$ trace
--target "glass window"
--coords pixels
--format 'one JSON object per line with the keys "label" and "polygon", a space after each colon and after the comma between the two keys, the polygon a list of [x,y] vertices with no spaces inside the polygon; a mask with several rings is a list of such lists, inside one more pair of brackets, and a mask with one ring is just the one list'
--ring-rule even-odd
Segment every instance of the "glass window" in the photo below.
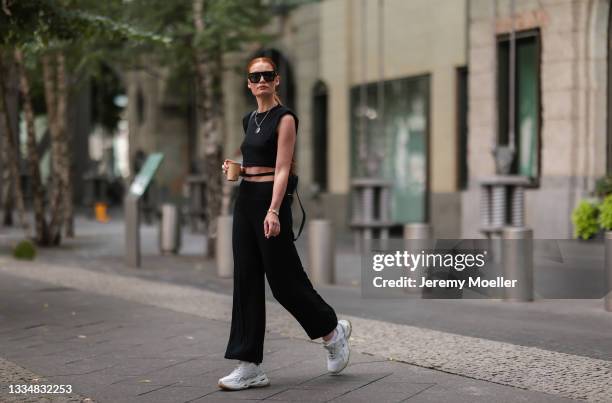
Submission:
{"label": "glass window", "polygon": [[382,88],[384,104],[380,111],[377,104],[379,90],[378,83],[370,83],[365,86],[365,105],[361,105],[361,86],[355,86],[350,90],[351,108],[351,149],[352,161],[351,172],[353,177],[366,177],[369,171],[376,171],[380,177],[393,181],[391,204],[391,220],[400,223],[423,222],[427,220],[429,104],[430,79],[428,75],[384,81]]}
{"label": "glass window", "polygon": [[468,144],[468,71],[467,67],[461,67],[456,70],[457,87],[456,100],[456,114],[457,136],[457,189],[466,189],[468,185],[468,166],[467,162]]}
{"label": "glass window", "polygon": [[313,153],[312,157],[313,175],[313,181],[317,184],[320,191],[327,191],[327,142],[328,138],[327,133],[327,110],[328,94],[327,87],[323,82],[319,81],[315,86],[313,92]]}
{"label": "glass window", "polygon": [[[539,174],[540,142],[540,67],[539,34],[537,30],[516,33],[514,121],[515,125],[515,157],[511,169],[511,173],[537,178]],[[509,132],[510,128],[509,103],[510,75],[509,71],[510,51],[509,35],[498,38],[498,139],[500,145],[508,145],[510,140]]]}

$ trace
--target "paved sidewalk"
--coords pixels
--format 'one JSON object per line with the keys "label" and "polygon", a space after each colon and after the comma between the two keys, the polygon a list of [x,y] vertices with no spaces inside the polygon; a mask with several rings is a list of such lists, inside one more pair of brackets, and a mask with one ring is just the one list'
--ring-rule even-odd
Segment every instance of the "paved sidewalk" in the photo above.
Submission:
{"label": "paved sidewalk", "polygon": [[[357,330],[352,337],[353,349],[377,361],[392,358],[397,361],[460,375],[459,379],[479,379],[479,386],[502,384],[516,387],[508,389],[517,396],[506,401],[546,401],[550,396],[612,402],[612,345],[609,341],[612,315],[603,311],[600,300],[542,301],[531,303],[507,303],[491,300],[374,300],[361,298],[359,288],[350,285],[360,263],[342,242],[337,251],[337,276],[343,286],[317,286],[318,290],[342,316],[351,318]],[[19,230],[10,230],[0,235],[0,283],[7,274],[19,286],[32,281],[39,285],[24,292],[35,300],[62,297],[64,302],[80,304],[81,300],[107,300],[160,310],[171,317],[186,315],[186,321],[211,321],[229,331],[232,280],[216,277],[214,262],[202,259],[203,235],[183,232],[183,248],[179,256],[157,256],[157,227],[144,225],[141,231],[143,248],[143,268],[129,269],[124,262],[122,225],[120,221],[100,224],[82,218],[77,219],[77,239],[66,241],[60,248],[42,249],[35,263],[19,262],[1,257],[12,241],[20,237]],[[301,328],[274,300],[268,291],[268,330],[278,338],[288,338],[294,343],[311,345]],[[28,371],[41,382],[47,374],[3,354],[6,350],[0,349],[0,379],[6,385],[10,374]],[[19,300],[13,294],[20,289],[7,286],[6,296],[0,297],[0,345],[5,324],[11,325],[14,318],[9,308]],[[65,326],[60,320],[51,328],[43,319],[32,328],[16,326],[15,333],[46,329],[47,336]],[[135,325],[149,339],[157,330],[147,323]],[[444,384],[437,385],[410,399],[424,399]],[[523,395],[519,388],[548,393],[544,395]],[[226,372],[231,369],[232,362],[222,360],[216,362]],[[69,401],[90,395],[78,389]],[[109,329],[111,347],[122,352],[122,346],[113,346],[114,330]],[[314,360],[321,348],[316,345],[316,350],[303,357]],[[465,401],[473,401],[478,391],[466,392]],[[451,395],[441,396],[426,401],[449,400]],[[220,351],[224,350],[226,334],[221,336]],[[65,301],[67,297],[79,294],[78,301]],[[114,317],[104,317],[104,323],[114,323]],[[489,401],[492,396],[485,393],[481,401]],[[124,319],[119,314],[117,319],[125,328]],[[199,357],[197,350],[192,357]]]}
{"label": "paved sidewalk", "polygon": [[[144,304],[8,274],[4,269],[0,275],[0,356],[43,377],[56,384],[72,385],[76,398],[87,397],[99,402],[158,402],[241,401],[258,400],[291,401],[438,402],[442,401],[465,402],[550,402],[571,401],[556,396],[495,384],[388,360],[381,356],[352,352],[350,366],[339,376],[330,376],[325,373],[324,351],[318,343],[295,339],[269,331],[266,336],[264,367],[272,381],[271,387],[237,392],[222,392],[216,386],[217,379],[232,369],[233,362],[222,358],[229,329],[228,322]],[[155,291],[160,299],[169,298],[174,294],[162,283]],[[15,379],[1,379],[0,400],[8,400],[7,384]],[[110,283],[97,285],[102,291]],[[357,338],[361,329],[356,327]]]}

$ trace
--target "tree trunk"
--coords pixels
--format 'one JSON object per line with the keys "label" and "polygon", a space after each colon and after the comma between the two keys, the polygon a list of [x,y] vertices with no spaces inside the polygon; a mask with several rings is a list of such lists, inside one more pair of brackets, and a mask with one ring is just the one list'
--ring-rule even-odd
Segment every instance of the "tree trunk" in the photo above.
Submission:
{"label": "tree trunk", "polygon": [[[17,159],[18,155],[14,153],[8,142],[7,136],[12,136],[13,132],[7,134],[4,130],[5,124],[2,122],[3,134],[0,145],[1,152],[0,157],[2,161],[2,192],[0,196],[0,201],[3,212],[3,217],[2,222],[4,226],[13,226],[13,195],[11,191],[13,185],[11,179],[11,166],[10,158],[12,157]],[[1,96],[3,97],[0,108],[1,119],[7,119],[8,124],[10,127],[9,113],[7,105],[9,104],[3,93]]]}
{"label": "tree trunk", "polygon": [[51,139],[51,159],[52,183],[50,195],[51,205],[51,211],[49,229],[52,238],[59,240],[63,218],[62,194],[63,178],[61,174],[62,148],[61,131],[58,101],[57,93],[55,83],[56,78],[54,64],[54,58],[48,54],[44,54],[42,59],[45,100],[49,130]]}
{"label": "tree trunk", "polygon": [[[2,191],[0,195],[0,207],[3,211],[2,226],[13,226],[13,194],[11,190],[12,185],[11,181],[10,160],[11,156],[9,152],[9,146],[7,136],[14,135],[12,129],[10,133],[6,132],[4,122],[0,126],[0,158],[2,169]],[[7,124],[13,128],[11,120],[8,116],[11,116],[9,91],[3,91],[2,95],[3,99],[0,108],[1,119],[7,119]],[[11,83],[12,76],[9,76],[9,68],[4,69],[0,65],[0,80],[3,80],[3,85],[7,85],[6,82]],[[0,59],[0,64],[3,62]],[[5,80],[6,76],[9,78]],[[13,156],[18,157],[18,155]]]}
{"label": "tree trunk", "polygon": [[[21,180],[19,166],[19,149],[16,142],[16,137],[11,124],[7,103],[7,91],[4,79],[7,76],[2,52],[0,52],[0,121],[5,137],[2,145],[5,171],[10,173],[9,177],[4,176],[3,181],[6,192],[10,187],[11,181],[13,185],[12,189],[14,193],[14,202],[18,212],[19,220],[24,230],[26,237],[31,237],[29,224],[26,217],[23,192],[20,184]],[[3,198],[3,202],[9,203],[10,195],[7,191]]]}
{"label": "tree trunk", "polygon": [[[212,91],[214,100],[213,117],[217,134],[216,144],[219,151],[219,158],[217,167],[221,165],[224,159],[224,148],[225,132],[224,94],[222,88],[224,66],[223,63],[223,52],[217,51],[215,59],[215,64],[213,76],[213,81],[215,84]],[[222,189],[225,183],[224,177],[217,168],[218,173],[216,177],[219,183],[219,188]],[[218,202],[219,214],[222,212],[223,196],[221,191]]]}
{"label": "tree trunk", "polygon": [[27,139],[28,163],[30,172],[36,228],[36,241],[41,245],[46,245],[50,244],[52,240],[50,239],[47,224],[45,217],[45,210],[44,191],[41,180],[39,165],[39,158],[36,143],[33,108],[31,102],[29,81],[25,69],[22,51],[15,48],[15,59],[19,76],[20,88],[22,96],[27,133]]}
{"label": "tree trunk", "polygon": [[[203,153],[203,172],[208,178],[206,189],[206,229],[208,245],[208,258],[215,257],[216,253],[214,246],[217,234],[217,225],[216,221],[221,212],[222,196],[222,177],[220,169],[223,159],[220,125],[221,120],[213,106],[219,100],[213,97],[216,95],[213,86],[215,81],[211,69],[213,62],[208,54],[202,49],[194,48],[194,55],[197,81],[196,92],[198,124],[198,142],[201,146],[200,157]],[[193,17],[196,33],[201,34],[205,29],[203,16],[204,8],[204,0],[193,0]]]}
{"label": "tree trunk", "polygon": [[57,104],[56,117],[60,140],[61,158],[58,165],[61,179],[61,187],[63,198],[65,236],[74,238],[73,195],[73,185],[71,175],[71,156],[70,137],[67,128],[67,96],[65,62],[65,57],[60,51],[57,55]]}

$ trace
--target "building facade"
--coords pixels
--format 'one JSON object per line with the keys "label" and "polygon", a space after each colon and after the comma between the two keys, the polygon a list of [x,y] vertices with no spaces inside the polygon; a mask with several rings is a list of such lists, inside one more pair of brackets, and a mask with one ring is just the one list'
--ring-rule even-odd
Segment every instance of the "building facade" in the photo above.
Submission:
{"label": "building facade", "polygon": [[[475,237],[481,235],[479,231],[479,178],[497,173],[493,151],[496,144],[510,145],[510,121],[514,115],[514,141],[516,156],[511,173],[531,177],[536,185],[525,193],[525,224],[533,229],[535,238],[572,238],[571,212],[580,199],[591,194],[596,179],[611,172],[610,130],[606,121],[610,115],[607,102],[609,87],[609,34],[610,0],[558,0],[554,1],[504,0],[471,0],[469,6],[469,135],[467,155],[469,170],[468,189],[462,193],[462,237]],[[509,36],[512,29],[512,6],[516,36],[516,48],[514,63],[509,58]],[[515,104],[514,113],[509,106],[510,73],[513,68],[516,73],[514,83]]]}

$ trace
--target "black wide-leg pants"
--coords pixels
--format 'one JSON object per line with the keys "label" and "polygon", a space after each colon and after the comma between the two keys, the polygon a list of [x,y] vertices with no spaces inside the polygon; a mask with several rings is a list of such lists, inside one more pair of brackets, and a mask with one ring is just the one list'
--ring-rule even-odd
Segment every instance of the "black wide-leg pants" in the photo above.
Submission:
{"label": "black wide-leg pants", "polygon": [[337,322],[336,313],[314,289],[304,270],[293,241],[291,207],[292,197],[285,195],[279,210],[280,232],[276,237],[264,238],[264,220],[272,198],[273,182],[253,182],[242,180],[234,207],[233,226],[234,286],[231,328],[225,358],[253,362],[258,364],[262,362],[265,330],[265,291],[264,274],[267,279],[275,299],[296,318],[311,340],[326,335],[335,329]]}

